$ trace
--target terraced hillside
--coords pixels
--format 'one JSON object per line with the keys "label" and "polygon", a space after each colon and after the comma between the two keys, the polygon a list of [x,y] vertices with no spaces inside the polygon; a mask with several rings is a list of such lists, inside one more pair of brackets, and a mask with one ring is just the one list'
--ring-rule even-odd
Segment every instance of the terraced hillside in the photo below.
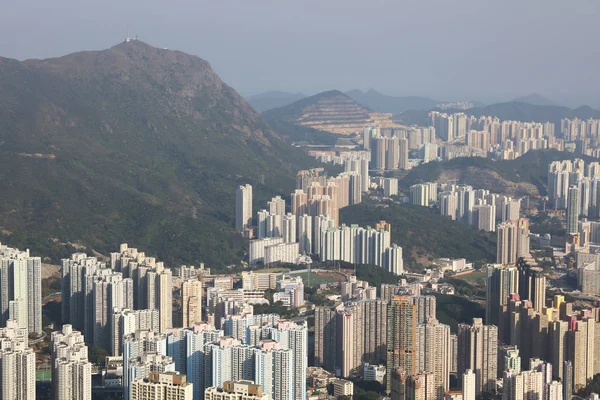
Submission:
{"label": "terraced hillside", "polygon": [[264,116],[268,119],[277,119],[318,130],[339,134],[349,134],[362,131],[367,124],[381,127],[392,127],[399,126],[392,122],[390,114],[383,114],[374,112],[360,105],[343,93],[338,91],[328,91],[295,102],[287,106],[267,111]]}

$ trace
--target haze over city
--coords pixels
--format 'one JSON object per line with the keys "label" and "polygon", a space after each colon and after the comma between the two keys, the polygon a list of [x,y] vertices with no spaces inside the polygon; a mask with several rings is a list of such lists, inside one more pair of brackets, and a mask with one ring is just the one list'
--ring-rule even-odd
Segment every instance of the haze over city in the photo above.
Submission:
{"label": "haze over city", "polygon": [[0,16],[0,55],[19,59],[55,57],[82,50],[98,50],[107,48],[122,40],[128,33],[156,46],[181,50],[208,60],[227,83],[246,96],[270,90],[277,90],[312,94],[326,90],[374,89],[389,95],[421,95],[444,101],[474,100],[490,103],[538,92],[558,103],[573,107],[584,104],[599,106],[600,80],[596,79],[600,56],[599,46],[590,46],[590,40],[600,37],[600,25],[597,21],[598,2],[593,0],[578,1],[575,6],[560,0],[512,1],[495,2],[475,0],[449,1],[345,1],[341,0],[288,2],[268,1],[126,1],[95,1],[59,0],[50,2],[34,1],[6,3]]}
{"label": "haze over city", "polygon": [[3,5],[0,26],[0,400],[600,400],[600,84],[598,80],[600,21],[598,2],[447,0],[200,1],[36,0]]}

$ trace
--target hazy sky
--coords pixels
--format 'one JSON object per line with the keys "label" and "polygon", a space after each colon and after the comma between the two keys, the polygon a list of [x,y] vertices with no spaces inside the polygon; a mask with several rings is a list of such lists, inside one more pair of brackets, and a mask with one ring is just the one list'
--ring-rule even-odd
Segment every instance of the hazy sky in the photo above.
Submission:
{"label": "hazy sky", "polygon": [[53,57],[80,50],[104,49],[122,41],[128,31],[152,45],[185,51],[208,60],[225,81],[244,95],[270,90],[301,91],[309,94],[330,89],[374,88],[384,93],[396,95],[425,95],[444,100],[507,100],[515,96],[538,92],[566,105],[588,103],[600,107],[600,0],[363,0],[143,0],[8,0],[2,4],[0,15],[0,55],[19,59]]}

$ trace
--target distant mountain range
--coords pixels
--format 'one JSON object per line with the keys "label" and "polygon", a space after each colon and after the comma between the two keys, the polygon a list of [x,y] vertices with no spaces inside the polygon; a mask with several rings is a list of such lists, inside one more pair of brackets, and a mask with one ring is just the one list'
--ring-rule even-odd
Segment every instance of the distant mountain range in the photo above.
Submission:
{"label": "distant mountain range", "polygon": [[345,93],[351,98],[358,103],[374,111],[382,113],[389,113],[398,114],[408,110],[428,110],[434,108],[439,102],[430,98],[416,96],[396,97],[383,94],[376,91],[376,90],[371,89],[363,93],[361,90],[352,90]]}
{"label": "distant mountain range", "polygon": [[539,106],[558,106],[559,104],[537,93],[533,93],[528,95],[515,98],[510,102],[519,102],[526,103]]}
{"label": "distant mountain range", "polygon": [[0,57],[0,193],[4,194],[0,207],[0,241],[30,249],[38,255],[66,256],[58,243],[78,243],[102,252],[115,251],[119,243],[127,241],[168,263],[197,263],[204,260],[209,266],[220,266],[239,261],[247,250],[244,239],[233,231],[235,186],[244,183],[253,183],[256,205],[276,193],[289,193],[295,188],[295,171],[318,164],[313,159],[287,144],[235,90],[223,83],[205,60],[180,52],[155,48],[139,41],[129,41],[102,51],[85,51],[53,59],[20,61]]}
{"label": "distant mountain range", "polygon": [[245,97],[248,102],[257,112],[261,113],[268,110],[285,106],[308,96],[302,93],[292,93],[280,91],[269,91],[263,93]]}
{"label": "distant mountain range", "polygon": [[564,106],[552,105],[537,105],[521,102],[512,101],[514,102],[500,103],[494,104],[483,107],[477,107],[465,111],[468,115],[481,116],[495,116],[502,120],[534,121],[539,122],[547,122],[560,123],[561,118],[577,118],[584,119],[593,118],[597,119],[600,118],[600,111],[587,106],[583,106],[573,109]]}
{"label": "distant mountain range", "polygon": [[[513,101],[511,102],[499,103],[481,107],[477,107],[466,110],[443,110],[448,113],[457,112],[463,112],[468,115],[481,116],[490,116],[497,117],[501,120],[514,120],[526,122],[551,122],[559,125],[562,118],[574,118],[587,119],[589,118],[600,119],[600,110],[594,109],[588,106],[583,106],[573,109],[564,106],[550,105],[538,105],[522,102]],[[409,110],[393,118],[399,123],[410,125],[429,125],[428,111],[420,110]]]}

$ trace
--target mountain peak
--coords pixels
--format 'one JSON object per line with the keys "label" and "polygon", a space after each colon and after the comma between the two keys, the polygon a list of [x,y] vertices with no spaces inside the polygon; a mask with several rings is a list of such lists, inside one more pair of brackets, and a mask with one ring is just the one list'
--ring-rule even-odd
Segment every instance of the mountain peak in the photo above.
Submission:
{"label": "mountain peak", "polygon": [[[235,188],[238,183],[257,183],[268,192],[293,191],[295,171],[314,165],[312,159],[284,142],[237,92],[223,82],[205,60],[182,52],[157,48],[137,40],[121,43],[102,51],[84,51],[46,60],[0,61],[0,138],[0,192],[13,192],[12,198],[0,204],[0,225],[10,232],[39,232],[41,236],[67,242],[78,240],[99,251],[109,251],[121,241],[137,238],[137,244],[167,261],[193,262],[201,260],[218,265],[235,262],[243,251],[243,240],[234,234],[231,225]],[[229,249],[222,256],[213,249]]]}

